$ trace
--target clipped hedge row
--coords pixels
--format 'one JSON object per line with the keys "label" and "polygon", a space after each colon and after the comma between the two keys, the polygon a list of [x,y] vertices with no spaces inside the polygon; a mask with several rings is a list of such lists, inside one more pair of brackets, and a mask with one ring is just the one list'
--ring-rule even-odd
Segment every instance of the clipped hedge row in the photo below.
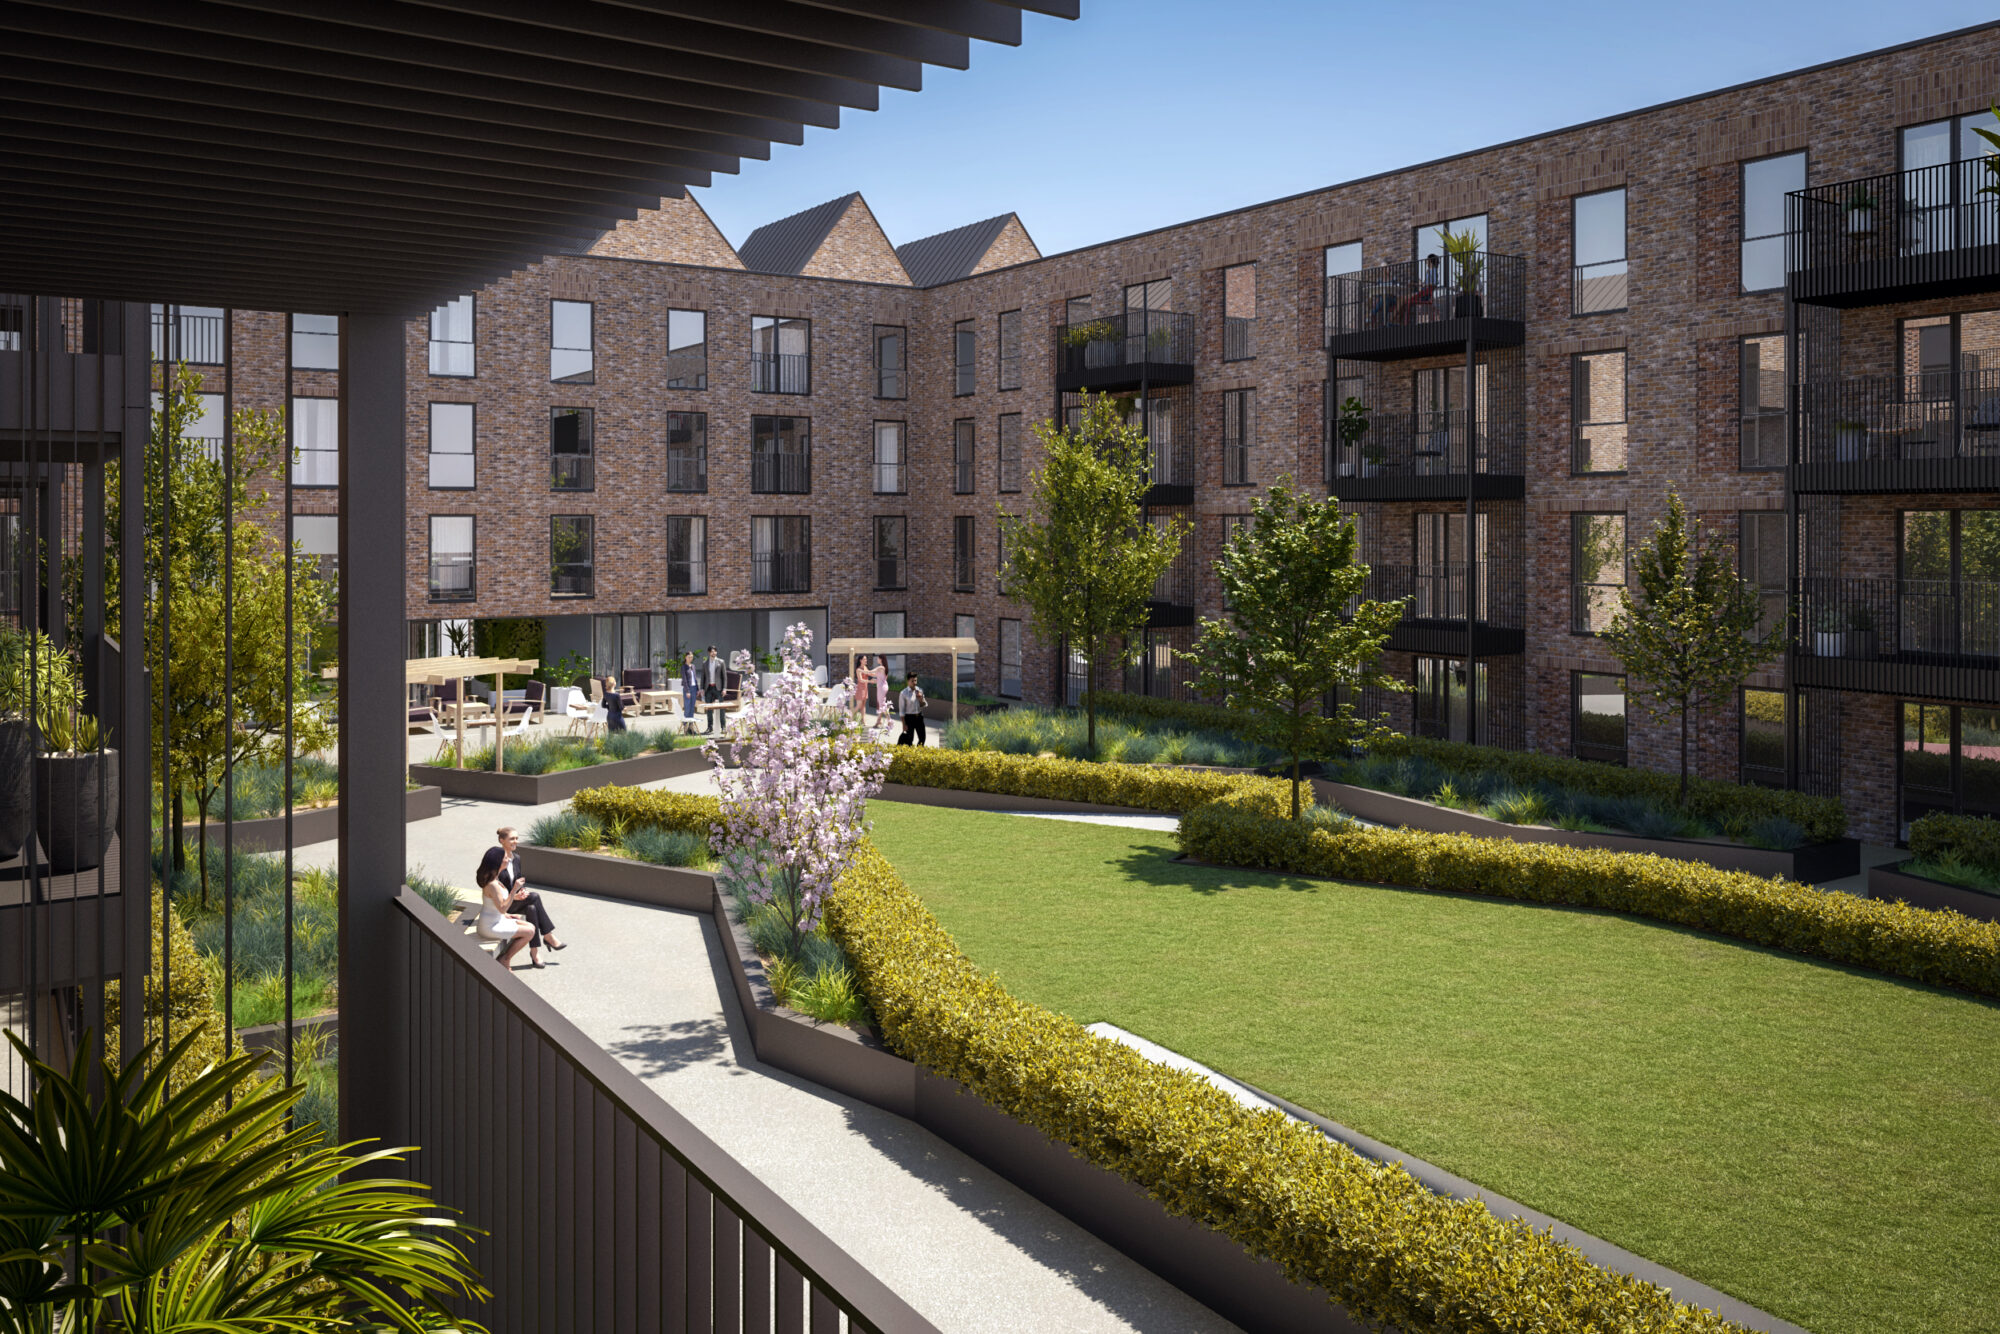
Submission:
{"label": "clipped hedge row", "polygon": [[1181,812],[1230,796],[1242,797],[1275,814],[1289,811],[1290,783],[1274,779],[1161,766],[1133,765],[936,748],[896,747],[885,779],[889,783]]}
{"label": "clipped hedge row", "polygon": [[1628,913],[1795,953],[1988,996],[2000,996],[2000,925],[1949,912],[1928,910],[1658,856],[1365,826],[1334,829],[1279,818],[1226,801],[1188,812],[1178,824],[1182,853],[1204,861],[1297,874],[1475,894]]}
{"label": "clipped hedge row", "polygon": [[571,799],[570,808],[595,819],[606,826],[633,829],[651,826],[708,835],[720,819],[719,800],[714,797],[612,785],[580,790]]}
{"label": "clipped hedge row", "polygon": [[1163,721],[1203,730],[1242,732],[1245,719],[1241,712],[1210,704],[1113,691],[1092,691],[1084,693],[1083,702],[1093,704],[1100,715],[1121,717],[1145,721]]}
{"label": "clipped hedge row", "polygon": [[2000,875],[2000,820],[1984,817],[1955,816],[1943,813],[1932,813],[1912,822],[1908,841],[1912,858],[1927,862],[1954,861]]}
{"label": "clipped hedge row", "polygon": [[964,1083],[1001,1111],[1072,1147],[1080,1156],[1141,1186],[1172,1212],[1197,1220],[1277,1263],[1296,1282],[1321,1287],[1359,1319],[1389,1323],[1409,1334],[1579,1334],[1615,1330],[1644,1334],[1720,1334],[1742,1328],[1710,1312],[1676,1303],[1660,1288],[1597,1267],[1576,1250],[1517,1221],[1503,1223],[1477,1201],[1455,1201],[1433,1194],[1398,1165],[1381,1166],[1274,1111],[1251,1111],[1199,1078],[1149,1061],[1121,1044],[1092,1036],[1073,1021],[1013,996],[973,964],[872,845],[838,884],[828,903],[827,924],[856,968],[890,1047],[905,1057]]}

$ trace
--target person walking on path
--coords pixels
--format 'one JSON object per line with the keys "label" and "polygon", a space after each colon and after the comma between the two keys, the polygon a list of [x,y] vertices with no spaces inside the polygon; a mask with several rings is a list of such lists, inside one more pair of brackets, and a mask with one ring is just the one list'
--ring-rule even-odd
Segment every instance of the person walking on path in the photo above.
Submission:
{"label": "person walking on path", "polygon": [[[726,689],[727,667],[714,644],[707,647],[707,657],[702,666],[701,697],[707,704],[720,702]],[[709,708],[707,712],[705,731],[712,732],[716,730],[719,710]]]}
{"label": "person walking on path", "polygon": [[484,855],[475,878],[484,900],[475,929],[479,937],[503,942],[496,959],[508,968],[523,946],[529,948],[531,967],[543,968],[538,952],[545,943],[552,951],[567,948],[554,937],[555,928],[538,893],[528,889],[518,858],[519,833],[512,826],[503,826],[495,832],[499,842]]}
{"label": "person walking on path", "polygon": [[602,680],[603,705],[607,715],[606,725],[609,732],[623,732],[627,730],[624,714],[624,696],[615,676],[608,675]]}
{"label": "person walking on path", "polygon": [[927,702],[925,694],[919,685],[917,675],[912,672],[907,679],[906,685],[897,698],[897,711],[902,721],[902,733],[898,740],[897,745],[927,746],[926,722],[923,710]]}

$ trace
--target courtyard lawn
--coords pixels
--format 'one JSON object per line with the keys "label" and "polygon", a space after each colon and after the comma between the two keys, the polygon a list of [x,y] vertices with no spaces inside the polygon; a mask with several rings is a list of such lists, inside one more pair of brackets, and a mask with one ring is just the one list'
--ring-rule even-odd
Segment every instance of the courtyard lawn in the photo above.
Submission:
{"label": "courtyard lawn", "polygon": [[2000,1005],[1616,915],[1176,864],[1172,834],[874,801],[874,840],[972,957],[1016,993],[1085,1022],[1111,1021],[1822,1334],[1968,1334],[1995,1329],[2000,1305]]}

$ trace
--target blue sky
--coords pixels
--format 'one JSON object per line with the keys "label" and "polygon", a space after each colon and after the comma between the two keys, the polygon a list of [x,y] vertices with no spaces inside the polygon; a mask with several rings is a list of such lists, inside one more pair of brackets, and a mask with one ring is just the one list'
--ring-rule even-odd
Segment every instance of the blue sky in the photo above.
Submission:
{"label": "blue sky", "polygon": [[1310,0],[1082,0],[1083,18],[1072,23],[1028,14],[1020,48],[974,43],[969,71],[927,70],[922,93],[884,91],[879,112],[845,111],[839,130],[809,129],[803,146],[783,146],[695,195],[734,244],[759,225],[855,189],[862,191],[895,244],[1011,209],[1048,254],[1987,21],[1993,8],[1970,0],[1858,4],[1843,0],[1682,0],[1673,4],[1589,3],[1353,5]]}

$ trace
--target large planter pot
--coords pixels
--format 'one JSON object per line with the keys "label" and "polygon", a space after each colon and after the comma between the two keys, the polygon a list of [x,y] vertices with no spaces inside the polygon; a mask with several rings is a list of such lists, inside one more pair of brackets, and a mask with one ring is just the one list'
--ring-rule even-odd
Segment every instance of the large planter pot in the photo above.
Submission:
{"label": "large planter pot", "polygon": [[1872,630],[1850,630],[1845,635],[1844,656],[1857,659],[1873,659],[1876,655],[1876,633]]}
{"label": "large planter pot", "polygon": [[1876,213],[1873,208],[1853,208],[1846,213],[1846,227],[1848,234],[1858,236],[1873,235],[1877,230]]}
{"label": "large planter pot", "polygon": [[10,860],[20,854],[34,827],[34,813],[30,793],[31,761],[33,757],[33,740],[30,727],[24,719],[0,721],[0,860]]}
{"label": "large planter pot", "polygon": [[1479,318],[1483,316],[1483,295],[1475,293],[1461,293],[1453,299],[1454,318]]}
{"label": "large planter pot", "polygon": [[1844,656],[1846,636],[1843,632],[1815,632],[1813,636],[1814,656],[1826,658],[1836,658]]}
{"label": "large planter pot", "polygon": [[113,749],[101,753],[41,756],[36,760],[38,795],[35,828],[52,873],[63,874],[100,867],[117,823],[119,808],[119,753]]}

